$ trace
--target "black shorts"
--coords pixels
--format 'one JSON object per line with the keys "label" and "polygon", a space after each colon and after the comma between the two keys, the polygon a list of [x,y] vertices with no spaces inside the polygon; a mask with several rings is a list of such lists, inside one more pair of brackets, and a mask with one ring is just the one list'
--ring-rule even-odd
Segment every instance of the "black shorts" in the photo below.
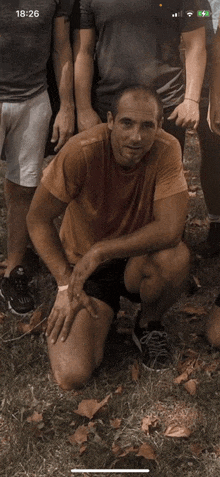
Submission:
{"label": "black shorts", "polygon": [[119,310],[120,306],[120,296],[123,296],[134,302],[139,303],[141,302],[140,295],[135,293],[131,293],[126,290],[124,283],[124,274],[128,259],[128,258],[124,259],[114,259],[106,263],[99,266],[91,275],[86,281],[84,285],[84,290],[88,295],[98,299],[109,305],[113,310],[116,314]]}

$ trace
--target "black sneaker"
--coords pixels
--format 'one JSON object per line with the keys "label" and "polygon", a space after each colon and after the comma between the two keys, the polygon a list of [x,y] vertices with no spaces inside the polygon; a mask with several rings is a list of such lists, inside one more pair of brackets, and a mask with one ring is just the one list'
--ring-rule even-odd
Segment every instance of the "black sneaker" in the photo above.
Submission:
{"label": "black sneaker", "polygon": [[158,370],[166,368],[171,364],[173,360],[172,353],[172,346],[169,339],[168,335],[165,331],[163,326],[158,322],[150,322],[147,329],[145,328],[141,328],[137,322],[133,331],[132,336],[134,342],[137,346],[142,354],[142,361],[143,365],[149,369]]}
{"label": "black sneaker", "polygon": [[17,314],[25,314],[33,310],[34,306],[34,302],[28,287],[28,279],[26,275],[22,266],[16,266],[11,272],[9,277],[4,277],[1,283],[0,288],[0,294],[3,298],[8,304],[8,308],[13,312]]}

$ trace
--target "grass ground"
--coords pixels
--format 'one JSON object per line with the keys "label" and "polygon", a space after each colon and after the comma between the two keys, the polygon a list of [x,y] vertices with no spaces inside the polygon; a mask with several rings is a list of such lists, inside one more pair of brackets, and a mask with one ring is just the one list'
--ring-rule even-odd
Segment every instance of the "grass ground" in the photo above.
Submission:
{"label": "grass ground", "polygon": [[[0,451],[2,455],[1,477],[63,477],[92,475],[84,472],[71,473],[71,469],[126,469],[130,475],[144,475],[140,470],[146,471],[150,477],[218,477],[220,473],[220,352],[210,349],[203,336],[206,318],[220,287],[220,261],[219,257],[207,260],[193,260],[192,272],[200,286],[195,294],[183,296],[165,317],[165,322],[176,347],[174,366],[162,372],[151,372],[143,368],[137,351],[132,343],[130,332],[137,309],[128,302],[122,300],[121,309],[110,334],[103,363],[85,388],[78,392],[62,392],[54,382],[50,370],[44,332],[26,334],[27,318],[18,326],[18,320],[6,310],[4,304],[0,301],[0,338],[1,346],[0,369],[1,374],[0,395],[1,416],[0,421]],[[192,249],[206,236],[208,228],[203,197],[199,181],[199,151],[196,137],[188,135],[185,154],[185,167],[191,195],[191,203],[187,222],[185,238]],[[41,319],[48,314],[54,298],[54,283],[47,271],[42,267],[40,274],[34,278],[32,286],[38,289],[38,305],[44,303]],[[0,234],[2,259],[5,253],[5,210],[2,193],[2,171],[0,197]],[[134,474],[129,469],[140,471]],[[104,473],[94,475],[112,475]]]}

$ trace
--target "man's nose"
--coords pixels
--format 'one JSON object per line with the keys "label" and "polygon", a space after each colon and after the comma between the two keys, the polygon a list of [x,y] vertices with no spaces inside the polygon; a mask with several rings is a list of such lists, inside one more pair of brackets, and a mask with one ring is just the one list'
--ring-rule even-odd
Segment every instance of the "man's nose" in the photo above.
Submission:
{"label": "man's nose", "polygon": [[136,127],[132,129],[131,135],[131,139],[135,142],[140,142],[142,138],[141,131],[139,127]]}

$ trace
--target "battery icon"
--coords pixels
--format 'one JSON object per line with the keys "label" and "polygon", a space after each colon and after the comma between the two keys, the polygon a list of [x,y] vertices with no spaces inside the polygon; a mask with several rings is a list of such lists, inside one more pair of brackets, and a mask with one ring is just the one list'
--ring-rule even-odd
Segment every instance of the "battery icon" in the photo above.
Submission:
{"label": "battery icon", "polygon": [[207,10],[199,10],[201,11],[197,11],[197,16],[200,17],[209,17],[211,14],[211,12]]}

